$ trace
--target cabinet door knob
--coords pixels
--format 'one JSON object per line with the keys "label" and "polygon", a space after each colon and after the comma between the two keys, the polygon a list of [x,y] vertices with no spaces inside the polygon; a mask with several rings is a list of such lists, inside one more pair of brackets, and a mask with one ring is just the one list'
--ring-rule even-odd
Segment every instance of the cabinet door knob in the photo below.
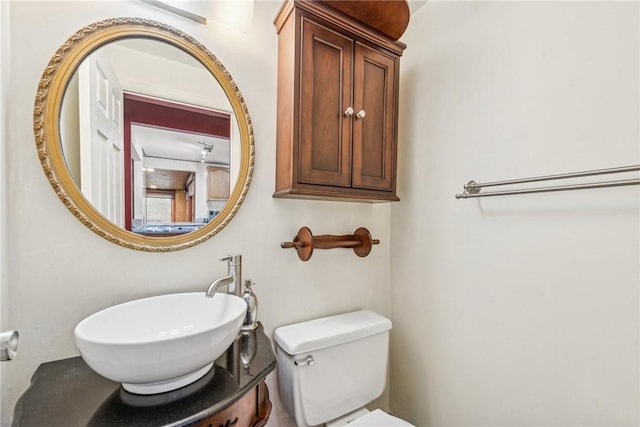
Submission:
{"label": "cabinet door knob", "polygon": [[354,111],[355,110],[351,107],[349,107],[344,111],[344,115],[347,117],[349,117],[353,115]]}
{"label": "cabinet door knob", "polygon": [[365,118],[366,114],[365,110],[361,110],[357,113],[356,117],[361,119]]}

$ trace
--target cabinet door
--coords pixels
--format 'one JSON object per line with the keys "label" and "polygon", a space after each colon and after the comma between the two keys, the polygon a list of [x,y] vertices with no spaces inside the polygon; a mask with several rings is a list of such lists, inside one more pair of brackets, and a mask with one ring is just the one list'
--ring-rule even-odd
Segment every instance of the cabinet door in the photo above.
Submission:
{"label": "cabinet door", "polygon": [[396,94],[396,60],[364,45],[357,43],[355,50],[354,93],[354,104],[355,114],[353,134],[353,187],[358,188],[388,191],[394,191],[394,181],[396,141],[396,116],[395,112]]}
{"label": "cabinet door", "polygon": [[272,405],[269,399],[269,393],[266,383],[262,381],[241,398],[236,403],[205,420],[198,422],[194,427],[261,427],[265,426],[270,416]]}
{"label": "cabinet door", "polygon": [[225,200],[229,198],[230,194],[230,183],[229,170],[225,168],[215,167],[209,166],[211,167],[207,167],[208,183],[208,200]]}
{"label": "cabinet door", "polygon": [[257,417],[257,387],[255,387],[234,404],[209,418],[198,423],[196,427],[249,427],[253,426]]}
{"label": "cabinet door", "polygon": [[351,187],[351,134],[352,118],[344,113],[352,104],[353,41],[348,38],[303,17],[300,80],[300,117],[299,128],[300,135],[298,144],[299,156],[299,168],[298,181],[302,183],[347,187]]}

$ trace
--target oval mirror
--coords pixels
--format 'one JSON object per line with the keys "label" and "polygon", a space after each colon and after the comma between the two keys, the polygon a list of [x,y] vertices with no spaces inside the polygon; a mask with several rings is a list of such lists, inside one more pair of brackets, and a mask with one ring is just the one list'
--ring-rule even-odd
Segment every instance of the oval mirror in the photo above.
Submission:
{"label": "oval mirror", "polygon": [[255,152],[253,130],[245,102],[231,76],[213,54],[197,41],[177,29],[154,21],[132,18],[120,18],[97,22],[78,31],[63,44],[51,59],[41,78],[34,108],[34,128],[38,153],[43,169],[55,191],[68,209],[86,226],[107,240],[128,248],[149,251],[169,251],[183,249],[205,241],[219,232],[234,216],[244,199],[252,177]]}

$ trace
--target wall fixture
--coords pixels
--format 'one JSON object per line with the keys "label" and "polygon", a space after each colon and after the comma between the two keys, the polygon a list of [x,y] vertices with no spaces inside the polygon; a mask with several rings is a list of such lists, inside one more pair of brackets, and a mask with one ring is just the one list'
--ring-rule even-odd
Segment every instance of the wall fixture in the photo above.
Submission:
{"label": "wall fixture", "polygon": [[170,13],[175,14],[182,17],[203,25],[207,25],[207,18],[205,17],[189,11],[180,7],[175,6],[164,1],[156,0],[140,0],[140,1],[149,5],[157,7]]}
{"label": "wall fixture", "polygon": [[640,165],[634,165],[630,166],[568,173],[493,182],[480,183],[474,180],[470,181],[463,187],[464,191],[455,195],[456,199],[462,199],[495,196],[564,191],[613,187],[636,185],[640,185],[640,178],[609,181],[592,182],[577,184],[549,186],[545,187],[523,188],[519,188],[500,191],[493,191],[481,193],[481,190],[486,187],[490,187],[508,185],[515,185],[536,182],[575,178],[640,171]]}
{"label": "wall fixture", "polygon": [[197,141],[197,143],[203,145],[203,148],[201,154],[201,163],[204,163],[208,155],[210,155],[214,147],[214,145],[212,144],[208,144],[204,142]]}
{"label": "wall fixture", "polygon": [[356,229],[352,235],[326,235],[314,236],[308,227],[302,226],[299,230],[292,242],[285,242],[281,243],[281,248],[295,248],[301,261],[306,261],[310,259],[314,248],[321,249],[346,248],[352,248],[355,254],[360,257],[365,257],[370,253],[372,246],[380,243],[379,239],[372,239],[369,230],[363,227]]}
{"label": "wall fixture", "polygon": [[247,34],[251,28],[253,20],[254,0],[213,1],[191,0],[138,0],[146,4],[206,26],[212,24],[221,24],[237,31]]}

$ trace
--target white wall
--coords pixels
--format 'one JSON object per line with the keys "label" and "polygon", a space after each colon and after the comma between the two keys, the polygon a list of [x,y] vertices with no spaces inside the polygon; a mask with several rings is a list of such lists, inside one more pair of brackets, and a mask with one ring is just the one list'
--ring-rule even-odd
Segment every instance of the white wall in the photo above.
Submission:
{"label": "white wall", "polygon": [[639,367],[640,191],[633,187],[458,201],[453,197],[468,180],[490,181],[592,169],[639,164],[639,59],[639,2],[430,2],[414,15],[403,40],[409,45],[402,62],[400,127],[399,194],[403,202],[392,206],[392,269],[391,306],[394,331],[392,337],[391,408],[418,426],[636,426],[640,423]]}
{"label": "white wall", "polygon": [[[254,279],[260,306],[259,317],[270,336],[279,325],[366,307],[388,315],[389,309],[390,208],[388,204],[365,204],[273,199],[275,167],[277,36],[272,22],[280,5],[279,1],[256,1],[253,24],[247,34],[214,23],[205,27],[160,11],[137,1],[121,2],[73,2],[65,4],[46,2],[11,2],[11,49],[6,60],[12,74],[9,94],[12,104],[7,113],[12,125],[8,132],[9,154],[8,261],[11,266],[9,281],[11,297],[10,324],[20,330],[22,340],[19,358],[6,368],[7,380],[2,382],[2,394],[10,408],[29,384],[30,378],[39,363],[78,355],[73,338],[73,329],[77,322],[91,313],[113,304],[140,297],[171,292],[204,290],[211,281],[226,274],[226,265],[217,259],[232,252],[244,255],[244,277]],[[255,130],[256,158],[254,178],[246,199],[235,218],[218,236],[196,247],[172,253],[150,253],[133,251],[110,243],[93,233],[74,218],[61,203],[47,181],[37,157],[32,128],[32,112],[36,90],[42,71],[58,47],[75,31],[95,21],[118,16],[144,17],[164,22],[188,33],[209,48],[232,74],[247,103]],[[317,234],[346,234],[364,225],[381,241],[367,258],[358,258],[349,250],[316,251],[310,261],[301,263],[293,250],[280,249],[280,242],[292,239],[302,225],[307,225]],[[275,406],[269,426],[293,426],[279,403],[276,383],[272,374],[268,381]],[[11,410],[2,414],[2,425],[8,425]]]}

